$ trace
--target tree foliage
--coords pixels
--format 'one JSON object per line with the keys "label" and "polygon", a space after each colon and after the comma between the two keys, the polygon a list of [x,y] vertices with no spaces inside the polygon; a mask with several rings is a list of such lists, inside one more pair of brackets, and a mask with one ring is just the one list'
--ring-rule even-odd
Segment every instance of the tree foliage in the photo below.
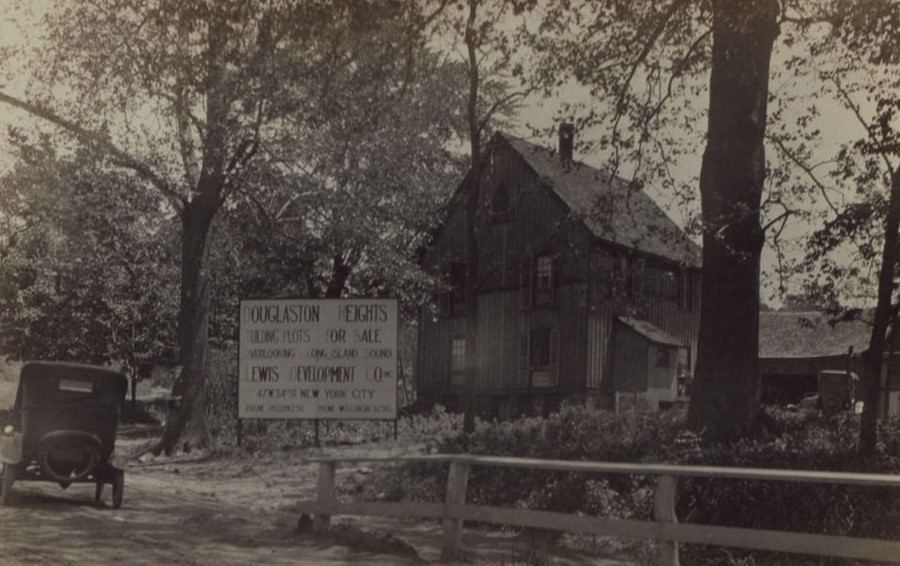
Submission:
{"label": "tree foliage", "polygon": [[132,372],[173,358],[174,316],[177,304],[175,242],[171,222],[160,212],[158,201],[140,180],[73,157],[58,157],[50,148],[27,151],[16,167],[0,181],[0,215],[5,225],[0,274],[0,338],[4,354],[20,359],[50,359],[119,364]]}
{"label": "tree foliage", "polygon": [[[856,318],[863,315],[862,305],[875,303],[868,317],[872,327],[868,348],[864,354],[864,409],[860,440],[860,451],[870,455],[876,448],[876,418],[882,406],[881,383],[883,355],[888,349],[889,330],[895,326],[898,306],[897,284],[900,255],[900,122],[898,118],[900,78],[896,48],[900,40],[900,24],[895,2],[876,0],[841,0],[828,5],[828,25],[811,39],[812,51],[820,55],[820,62],[813,69],[798,67],[792,70],[799,75],[813,76],[822,86],[823,100],[831,100],[850,120],[858,134],[838,146],[828,163],[829,169],[819,174],[811,165],[809,151],[799,163],[812,184],[821,191],[828,206],[820,212],[820,225],[807,241],[807,253],[801,269],[806,275],[807,293],[818,298],[836,319]],[[820,106],[812,103],[801,117],[793,141],[800,139],[811,144],[821,140],[823,134],[812,125]]]}
{"label": "tree foliage", "polygon": [[0,101],[37,117],[112,164],[128,170],[155,187],[181,221],[180,297],[178,313],[178,351],[182,371],[172,392],[180,402],[170,415],[159,449],[206,446],[204,381],[211,287],[209,236],[220,210],[246,182],[253,165],[264,149],[277,157],[281,148],[307,149],[301,144],[326,123],[342,120],[341,91],[333,87],[341,72],[359,65],[353,54],[363,53],[382,64],[369,67],[373,86],[397,77],[392,71],[379,75],[378,69],[399,69],[430,17],[408,1],[240,1],[176,2],[168,0],[103,0],[91,3],[57,2],[45,16],[46,38],[35,50],[29,87],[24,94],[0,92]]}

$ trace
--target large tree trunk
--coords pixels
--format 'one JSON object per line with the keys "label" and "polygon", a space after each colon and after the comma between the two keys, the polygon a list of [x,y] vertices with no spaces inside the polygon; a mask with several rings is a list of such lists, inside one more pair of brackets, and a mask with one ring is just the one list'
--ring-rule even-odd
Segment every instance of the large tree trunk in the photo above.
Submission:
{"label": "large tree trunk", "polygon": [[164,451],[169,454],[178,447],[185,451],[209,446],[209,434],[205,422],[206,407],[205,386],[210,295],[210,284],[208,242],[211,223],[216,211],[215,206],[198,198],[184,209],[181,216],[182,224],[181,291],[178,328],[180,372],[173,387],[174,402],[169,409],[164,432],[156,452]]}
{"label": "large tree trunk", "polygon": [[758,329],[760,257],[764,239],[759,210],[765,175],[764,135],[766,126],[769,64],[777,27],[778,3],[774,0],[743,0],[739,2],[719,0],[713,2],[713,49],[707,146],[703,158],[700,183],[702,214],[704,223],[702,293],[698,356],[688,420],[691,427],[713,440],[732,440],[748,435],[753,430],[759,411],[760,382],[758,356]]}
{"label": "large tree trunk", "polygon": [[887,332],[891,322],[894,276],[900,254],[898,235],[900,227],[900,169],[891,172],[890,199],[884,225],[884,238],[882,254],[882,262],[879,273],[876,309],[868,348],[863,358],[864,407],[861,422],[859,450],[862,455],[870,455],[874,452],[877,438],[877,422],[881,396],[881,371],[886,346]]}

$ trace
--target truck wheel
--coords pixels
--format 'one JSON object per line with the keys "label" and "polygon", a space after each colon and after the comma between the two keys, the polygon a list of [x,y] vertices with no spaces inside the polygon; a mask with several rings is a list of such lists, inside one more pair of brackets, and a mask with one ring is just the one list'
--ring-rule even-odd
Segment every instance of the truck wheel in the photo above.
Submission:
{"label": "truck wheel", "polygon": [[113,476],[112,489],[112,505],[115,510],[121,508],[123,502],[124,488],[124,471],[118,469]]}
{"label": "truck wheel", "polygon": [[12,494],[12,489],[15,479],[15,468],[8,464],[4,464],[3,469],[2,486],[0,486],[0,505],[5,506],[10,505]]}

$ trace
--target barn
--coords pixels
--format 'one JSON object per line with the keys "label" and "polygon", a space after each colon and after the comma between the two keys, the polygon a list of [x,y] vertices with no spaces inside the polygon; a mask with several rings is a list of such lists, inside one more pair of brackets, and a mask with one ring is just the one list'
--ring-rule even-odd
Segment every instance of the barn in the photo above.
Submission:
{"label": "barn", "polygon": [[762,394],[762,402],[766,404],[798,403],[803,396],[817,392],[817,375],[823,370],[848,370],[862,376],[862,363],[859,355],[867,349],[871,325],[862,319],[832,323],[824,312],[816,311],[769,311],[760,313],[759,324],[759,352]]}
{"label": "barn", "polygon": [[[476,385],[480,414],[501,417],[548,414],[565,399],[587,401],[611,408],[620,393],[656,406],[677,397],[676,376],[689,373],[696,353],[700,298],[700,249],[644,191],[604,171],[579,162],[573,157],[574,128],[561,124],[559,149],[549,149],[497,132],[485,148],[478,215],[479,262]],[[439,403],[458,411],[462,406],[466,351],[463,288],[467,262],[474,260],[466,256],[466,197],[470,184],[467,176],[448,203],[446,217],[422,255],[422,267],[446,281],[446,291],[419,312],[416,377],[418,399],[426,405]]]}

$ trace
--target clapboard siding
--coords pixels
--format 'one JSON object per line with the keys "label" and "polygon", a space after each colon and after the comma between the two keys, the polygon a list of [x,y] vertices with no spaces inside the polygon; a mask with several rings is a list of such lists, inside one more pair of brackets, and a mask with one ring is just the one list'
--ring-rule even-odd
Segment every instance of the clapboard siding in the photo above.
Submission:
{"label": "clapboard siding", "polygon": [[[629,251],[609,246],[599,245],[593,249],[589,280],[590,313],[588,323],[588,374],[586,380],[588,388],[611,388],[611,351],[614,347],[613,320],[619,315],[628,315],[648,321],[667,333],[681,340],[690,350],[690,366],[695,363],[699,320],[700,287],[698,270],[684,268],[653,257],[642,257]],[[661,278],[659,272],[672,272],[673,278]]]}
{"label": "clapboard siding", "polygon": [[[613,321],[622,314],[642,318],[691,346],[691,361],[695,360],[699,301],[699,270],[598,238],[553,189],[552,179],[539,177],[528,161],[507,142],[490,146],[483,171],[478,232],[479,256],[476,388],[484,394],[542,397],[549,394],[612,393],[611,369],[614,344]],[[425,308],[419,322],[419,345],[416,378],[419,392],[436,399],[461,394],[460,387],[450,387],[450,357],[452,338],[465,336],[465,322],[461,309],[448,308],[438,315]],[[465,199],[467,178],[449,203],[449,215],[422,256],[423,268],[433,273],[447,275],[453,264],[466,262],[466,218]],[[554,300],[552,305],[523,305],[523,299],[530,296],[521,285],[536,256],[553,257]],[[532,330],[551,330],[552,376],[556,381],[553,387],[533,387],[530,381],[528,347]],[[505,200],[509,203],[508,214],[497,215],[493,202]]]}
{"label": "clapboard siding", "polygon": [[[585,284],[571,284],[558,287],[558,302],[554,307],[525,309],[520,305],[518,290],[480,294],[478,306],[478,364],[477,389],[484,391],[530,390],[529,375],[523,371],[520,361],[525,354],[522,350],[522,336],[534,329],[548,328],[559,331],[558,373],[560,389],[581,390],[585,388],[587,340],[586,291]],[[420,391],[439,391],[449,385],[450,350],[453,337],[464,336],[465,321],[463,316],[441,317],[436,320],[430,315],[420,315],[419,327],[418,386]]]}

